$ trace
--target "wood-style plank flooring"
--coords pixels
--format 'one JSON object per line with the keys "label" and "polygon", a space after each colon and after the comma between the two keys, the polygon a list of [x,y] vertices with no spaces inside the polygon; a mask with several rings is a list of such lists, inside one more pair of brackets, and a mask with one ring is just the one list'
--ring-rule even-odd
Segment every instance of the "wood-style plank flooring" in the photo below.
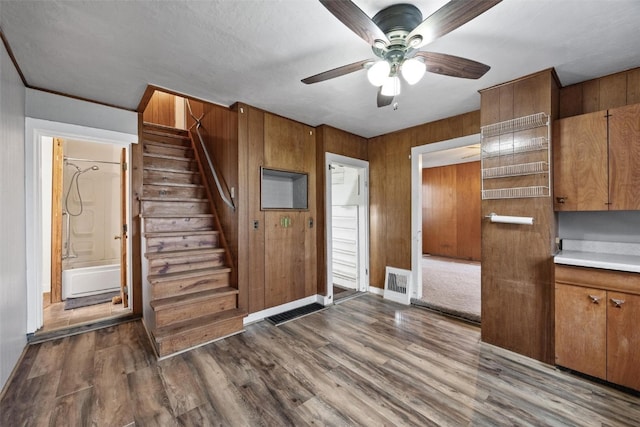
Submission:
{"label": "wood-style plank flooring", "polygon": [[155,359],[141,322],[137,321],[30,346],[0,404],[0,426],[46,425],[61,426],[175,426],[260,426],[354,425],[377,426],[494,426],[498,425],[607,426],[637,426],[640,421],[640,398],[601,385],[480,342],[479,328],[418,308],[398,305],[368,294],[276,327],[264,321],[248,326],[243,333],[159,362]]}
{"label": "wood-style plank flooring", "polygon": [[124,308],[122,303],[116,304],[109,302],[83,307],[67,310],[64,309],[65,303],[63,302],[45,304],[43,311],[43,327],[35,333],[39,334],[67,328],[92,322],[125,316],[131,313],[130,308]]}

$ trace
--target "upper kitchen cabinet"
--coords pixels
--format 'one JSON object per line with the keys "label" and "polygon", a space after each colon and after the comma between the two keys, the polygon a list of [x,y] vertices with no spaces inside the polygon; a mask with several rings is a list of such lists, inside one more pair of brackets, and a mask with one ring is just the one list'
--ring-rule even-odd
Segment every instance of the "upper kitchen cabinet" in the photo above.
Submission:
{"label": "upper kitchen cabinet", "polygon": [[609,210],[640,210],[640,103],[631,106],[609,109]]}
{"label": "upper kitchen cabinet", "polygon": [[554,209],[561,211],[640,210],[640,130],[640,104],[636,104],[562,119],[555,122],[553,143],[554,155]]}
{"label": "upper kitchen cabinet", "polygon": [[608,210],[608,165],[607,142],[607,114],[605,110],[558,120],[554,124],[553,147],[554,173],[554,209],[560,211],[585,211]]}

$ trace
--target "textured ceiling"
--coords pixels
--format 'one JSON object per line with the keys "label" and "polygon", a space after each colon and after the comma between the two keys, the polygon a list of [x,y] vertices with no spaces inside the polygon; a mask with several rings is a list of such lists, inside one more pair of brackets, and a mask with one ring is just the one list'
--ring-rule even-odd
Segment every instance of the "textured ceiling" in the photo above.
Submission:
{"label": "textured ceiling", "polygon": [[[363,71],[312,85],[301,84],[301,78],[373,56],[370,47],[335,18],[316,0],[118,1],[0,1],[0,26],[29,85],[135,110],[148,83],[226,106],[240,101],[313,126],[327,124],[367,138],[480,108],[478,90],[554,66],[563,86],[640,66],[639,24],[640,0],[506,0],[472,21],[421,49],[466,57],[491,65],[491,70],[478,81],[428,74],[416,86],[406,87],[398,98],[398,109],[376,107],[376,89],[369,84]],[[354,0],[357,5],[370,16],[397,0]],[[426,18],[447,0],[413,0]]]}

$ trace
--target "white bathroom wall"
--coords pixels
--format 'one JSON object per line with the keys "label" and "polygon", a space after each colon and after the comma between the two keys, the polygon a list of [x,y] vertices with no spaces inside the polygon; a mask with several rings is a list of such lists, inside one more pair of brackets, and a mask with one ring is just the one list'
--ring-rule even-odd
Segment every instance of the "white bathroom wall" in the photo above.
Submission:
{"label": "white bathroom wall", "polygon": [[0,238],[0,388],[4,387],[26,344],[27,316],[26,247],[25,242],[26,223],[25,190],[25,88],[2,42],[0,44],[0,145],[2,152],[0,159]]}
{"label": "white bathroom wall", "polygon": [[[40,278],[43,293],[51,292],[51,214],[42,216],[42,251],[43,255]],[[41,188],[52,188],[53,137],[42,137]],[[52,195],[49,191],[42,194],[42,212],[51,212]]]}
{"label": "white bathroom wall", "polygon": [[[83,170],[92,166],[99,167],[96,171],[90,170],[79,175],[77,180],[82,198],[82,214],[70,217],[70,253],[77,256],[63,261],[63,269],[75,268],[81,266],[120,264],[120,242],[114,239],[114,235],[120,235],[120,169],[118,165],[121,147],[112,145],[73,140],[64,140],[64,156]],[[67,204],[67,195],[70,190],[71,179],[77,168],[68,164],[64,166],[63,193],[63,210],[66,206],[72,214],[79,214],[81,209],[80,200],[75,183],[72,185]],[[66,238],[66,228],[63,223],[63,243]],[[74,160],[72,159],[84,159],[99,160],[103,162]]]}

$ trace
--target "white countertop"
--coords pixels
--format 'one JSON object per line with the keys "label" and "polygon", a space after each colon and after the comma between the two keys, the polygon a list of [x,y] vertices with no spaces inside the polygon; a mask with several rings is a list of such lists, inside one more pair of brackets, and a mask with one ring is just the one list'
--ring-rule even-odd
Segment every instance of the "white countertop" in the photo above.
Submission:
{"label": "white countertop", "polygon": [[566,250],[562,250],[554,258],[554,263],[559,264],[586,267],[598,268],[612,270],[640,273],[640,256],[606,253]]}

